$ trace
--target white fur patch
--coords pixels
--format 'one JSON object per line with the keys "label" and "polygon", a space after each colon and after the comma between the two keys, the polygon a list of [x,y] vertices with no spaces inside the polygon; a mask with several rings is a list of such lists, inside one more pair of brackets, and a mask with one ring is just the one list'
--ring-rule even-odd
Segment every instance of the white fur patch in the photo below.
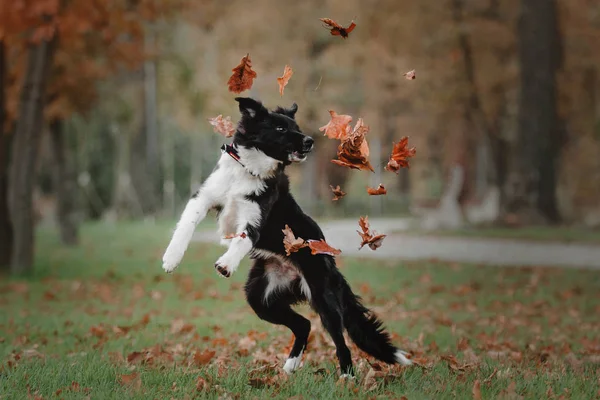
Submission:
{"label": "white fur patch", "polygon": [[401,350],[397,350],[395,354],[395,358],[398,363],[402,365],[408,366],[413,364],[413,363],[410,359],[405,356],[409,354],[406,352]]}
{"label": "white fur patch", "polygon": [[274,256],[264,259],[268,261],[265,266],[265,275],[268,281],[268,283],[263,296],[263,302],[268,303],[269,296],[282,290],[289,289],[292,283],[298,279],[300,279],[300,289],[309,302],[311,301],[311,293],[307,282],[297,267],[288,259],[279,255],[262,250],[253,250],[253,256],[258,257],[256,256],[262,252],[269,254],[274,254]]}
{"label": "white fur patch", "polygon": [[287,359],[283,367],[283,369],[287,374],[291,374],[301,366],[303,352],[299,352],[301,353],[296,357],[291,357]]}

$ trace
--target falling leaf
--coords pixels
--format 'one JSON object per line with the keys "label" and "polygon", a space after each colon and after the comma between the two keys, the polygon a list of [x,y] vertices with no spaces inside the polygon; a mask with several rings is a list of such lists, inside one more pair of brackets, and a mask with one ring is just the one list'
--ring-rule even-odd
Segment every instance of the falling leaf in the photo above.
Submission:
{"label": "falling leaf", "polygon": [[253,84],[253,80],[257,77],[257,73],[252,70],[252,65],[251,60],[248,53],[247,55],[243,57],[239,65],[232,69],[233,75],[229,78],[228,83],[229,91],[236,93],[240,93],[251,88]]}
{"label": "falling leaf", "polygon": [[372,250],[376,250],[377,248],[381,247],[383,240],[387,235],[377,235],[375,231],[371,232],[368,220],[368,216],[360,217],[359,221],[359,225],[362,231],[357,231],[360,236],[362,240],[360,245],[359,250],[365,245],[368,245]]}
{"label": "falling leaf", "polygon": [[334,201],[336,201],[346,195],[346,193],[342,191],[339,185],[336,185],[338,186],[334,188],[331,184],[330,187],[335,197],[331,200]]}
{"label": "falling leaf", "polygon": [[240,238],[245,239],[247,236],[245,232],[240,232],[242,233],[234,234],[228,234],[223,237],[225,239],[232,239],[238,237],[242,237]]}
{"label": "falling leaf", "polygon": [[375,189],[370,187],[367,188],[367,193],[370,195],[383,195],[387,194],[387,191],[383,185],[384,184],[379,184],[378,188]]}
{"label": "falling leaf", "polygon": [[280,95],[283,96],[284,89],[293,74],[293,70],[289,65],[285,65],[283,74],[281,77],[277,77],[277,83],[278,81]]}
{"label": "falling leaf", "polygon": [[415,70],[412,70],[403,74],[407,80],[412,80],[416,79],[416,75]]}
{"label": "falling leaf", "polygon": [[482,400],[481,393],[481,385],[480,380],[476,380],[474,383],[472,390],[473,398],[475,400]]}
{"label": "falling leaf", "polygon": [[208,119],[209,123],[213,126],[214,133],[219,133],[225,137],[231,137],[235,134],[236,130],[234,125],[229,116],[224,118],[221,114],[217,116]]}
{"label": "falling leaf", "polygon": [[348,115],[338,115],[334,110],[329,110],[331,118],[329,122],[325,125],[319,128],[319,131],[324,131],[324,135],[332,139],[337,139],[342,140],[346,138],[350,129],[349,125],[352,121],[352,117]]}
{"label": "falling leaf", "polygon": [[365,135],[369,131],[369,127],[364,124],[362,118],[359,118],[353,131],[344,138],[338,148],[337,154],[338,160],[332,160],[332,162],[338,165],[361,170],[369,170],[373,172],[375,171],[368,160],[369,150]]}
{"label": "falling leaf", "polygon": [[345,39],[347,38],[349,33],[353,31],[356,25],[352,20],[350,25],[346,29],[333,20],[329,18],[319,18],[324,23],[326,28],[330,30],[331,35],[336,36],[340,36]]}
{"label": "falling leaf", "polygon": [[209,363],[217,352],[210,350],[206,350],[202,352],[199,351],[195,351],[193,355],[193,360],[194,364],[196,367],[200,367]]}
{"label": "falling leaf", "polygon": [[322,240],[308,240],[308,246],[311,250],[312,255],[320,254],[324,254],[334,256],[341,254],[341,251],[330,246],[325,240],[321,239]]}
{"label": "falling leaf", "polygon": [[133,373],[121,375],[119,381],[121,385],[131,387],[135,389],[140,389],[142,384],[141,379],[139,375],[139,373],[133,372]]}
{"label": "falling leaf", "polygon": [[290,227],[286,224],[284,229],[282,231],[284,235],[283,242],[287,257],[291,255],[291,253],[296,252],[305,247],[310,246],[301,238],[296,238]]}
{"label": "falling leaf", "polygon": [[398,173],[400,168],[409,168],[409,163],[408,158],[412,157],[416,154],[416,150],[414,147],[410,148],[407,148],[408,142],[408,137],[403,137],[399,142],[393,145],[393,149],[390,158],[389,162],[385,168],[386,170]]}

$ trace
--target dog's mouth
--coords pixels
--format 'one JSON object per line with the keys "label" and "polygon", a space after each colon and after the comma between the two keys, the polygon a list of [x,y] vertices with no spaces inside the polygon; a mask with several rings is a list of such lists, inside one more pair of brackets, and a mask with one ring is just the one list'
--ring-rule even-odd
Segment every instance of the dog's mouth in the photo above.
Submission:
{"label": "dog's mouth", "polygon": [[309,151],[295,151],[291,153],[288,156],[289,161],[294,162],[303,162],[307,157]]}

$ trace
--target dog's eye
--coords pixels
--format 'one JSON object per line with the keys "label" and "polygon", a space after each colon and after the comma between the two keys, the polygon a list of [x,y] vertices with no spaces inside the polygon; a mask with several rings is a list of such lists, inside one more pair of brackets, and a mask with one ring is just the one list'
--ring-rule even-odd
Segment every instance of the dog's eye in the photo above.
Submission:
{"label": "dog's eye", "polygon": [[276,131],[281,132],[285,132],[286,130],[286,128],[282,126],[277,126],[276,129]]}

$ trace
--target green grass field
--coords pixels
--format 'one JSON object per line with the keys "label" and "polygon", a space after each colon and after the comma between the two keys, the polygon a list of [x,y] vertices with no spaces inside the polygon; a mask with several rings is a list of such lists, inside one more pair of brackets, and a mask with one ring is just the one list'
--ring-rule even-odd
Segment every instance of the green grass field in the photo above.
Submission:
{"label": "green grass field", "polygon": [[457,264],[366,261],[339,257],[340,267],[356,291],[381,316],[399,346],[410,351],[421,366],[407,368],[383,366],[352,348],[358,373],[354,382],[339,382],[334,350],[316,317],[306,306],[299,309],[313,321],[313,333],[303,368],[289,378],[280,372],[291,335],[287,329],[261,322],[245,304],[242,287],[249,266],[246,261],[229,280],[217,277],[212,265],[224,249],[195,243],[188,251],[183,265],[171,276],[163,273],[159,263],[173,226],[136,224],[94,224],[83,227],[81,245],[74,249],[62,248],[54,231],[39,231],[36,272],[26,279],[3,280],[0,284],[0,399],[53,398],[75,399],[266,398],[324,399],[345,398],[417,399],[474,398],[543,398],[600,399],[600,272],[536,268],[520,269],[470,266]]}

